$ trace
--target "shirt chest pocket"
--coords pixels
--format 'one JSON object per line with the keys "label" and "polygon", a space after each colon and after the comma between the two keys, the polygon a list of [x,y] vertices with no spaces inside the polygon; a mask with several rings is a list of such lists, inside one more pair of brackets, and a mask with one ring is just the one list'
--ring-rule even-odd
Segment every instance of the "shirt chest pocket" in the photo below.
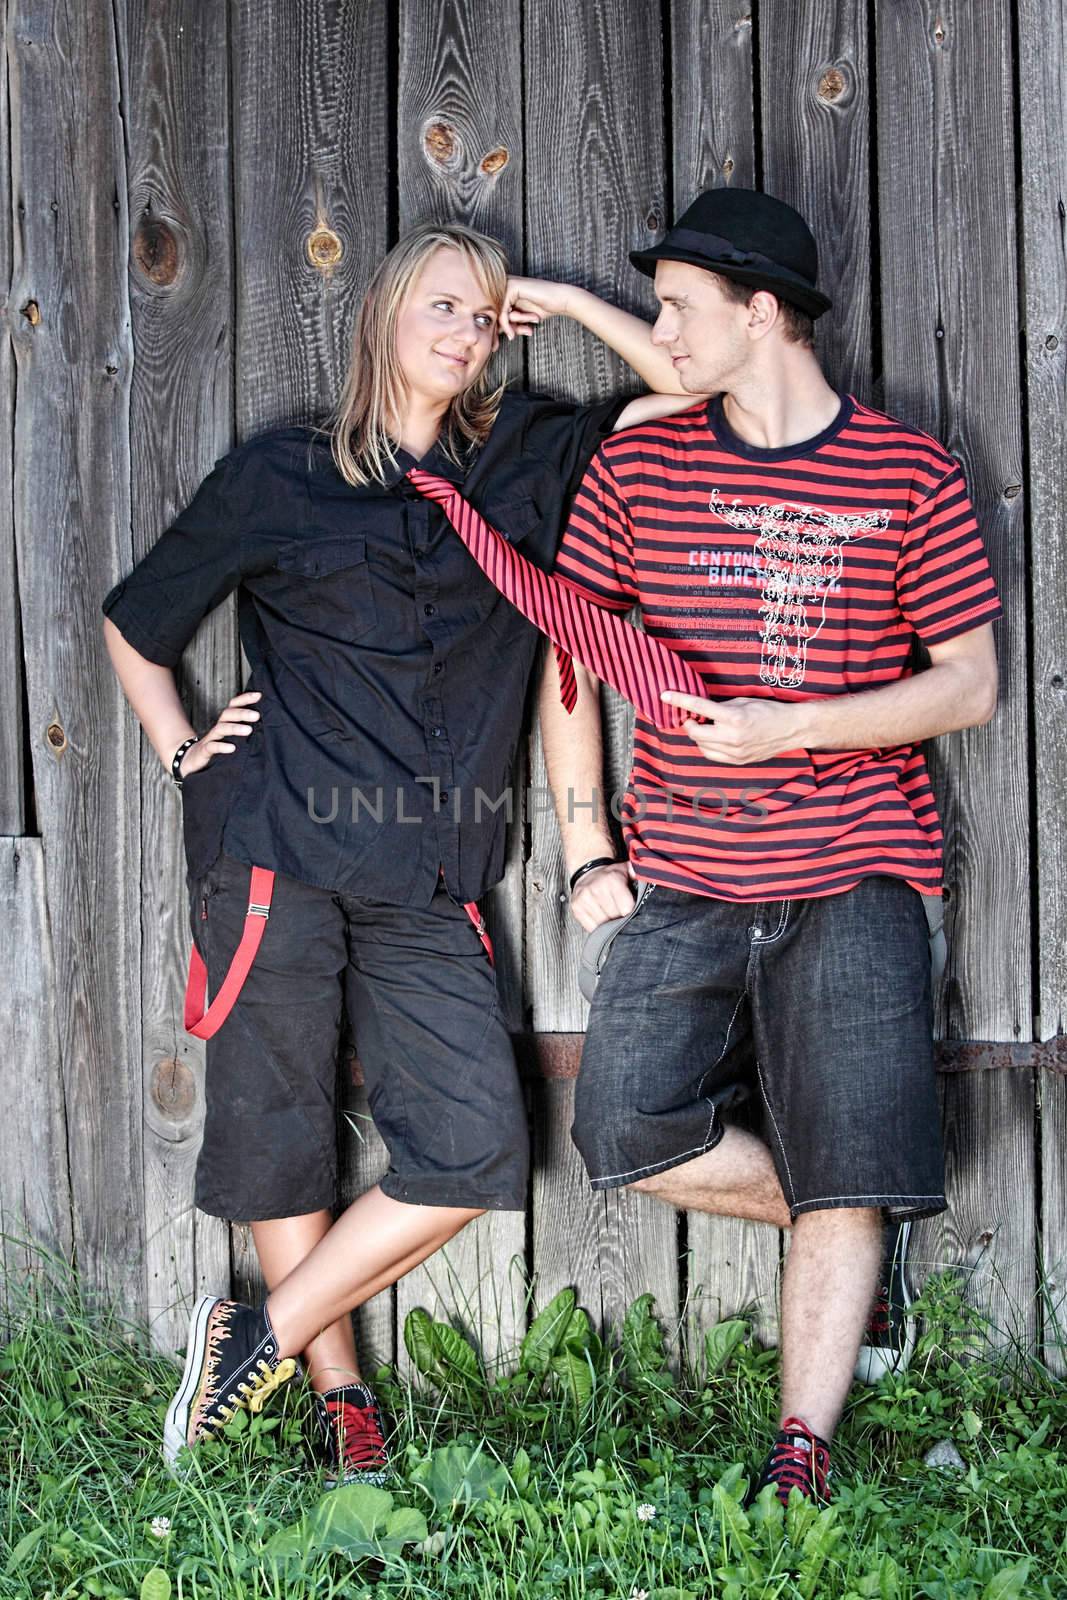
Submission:
{"label": "shirt chest pocket", "polygon": [[[473,555],[469,558],[453,553],[448,562],[450,596],[442,587],[441,597],[450,607],[453,618],[458,627],[480,627],[491,621],[502,626],[508,623],[514,626],[516,611],[502,597],[501,592],[484,572],[472,572]],[[471,499],[470,503],[489,526],[519,552],[527,554],[526,539],[541,522],[541,514],[529,497],[497,493],[490,499]],[[459,545],[459,535],[449,528],[448,537]]]}
{"label": "shirt chest pocket", "polygon": [[285,612],[295,625],[330,638],[352,642],[367,634],[376,625],[377,613],[364,535],[316,534],[312,529],[306,537],[287,546],[278,554],[277,567],[286,575]]}
{"label": "shirt chest pocket", "polygon": [[509,543],[517,544],[536,528],[542,522],[542,514],[533,500],[527,495],[518,494],[506,495],[497,494],[486,503],[485,518]]}

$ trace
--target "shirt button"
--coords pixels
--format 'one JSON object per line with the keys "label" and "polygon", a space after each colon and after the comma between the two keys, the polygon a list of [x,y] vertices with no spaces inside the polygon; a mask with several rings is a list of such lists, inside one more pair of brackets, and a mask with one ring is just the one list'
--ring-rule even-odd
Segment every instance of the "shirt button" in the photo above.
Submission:
{"label": "shirt button", "polygon": [[758,926],[753,926],[751,930],[752,936],[757,939],[762,937],[762,929]]}
{"label": "shirt button", "polygon": [[433,672],[435,675],[440,673],[443,669],[444,664],[441,662],[436,662],[433,666]]}
{"label": "shirt button", "polygon": [[430,731],[433,737],[441,737],[443,734],[443,728],[434,726]]}
{"label": "shirt button", "polygon": [[415,550],[415,557],[420,560],[425,559],[427,552],[427,547],[423,546],[418,546]]}
{"label": "shirt button", "polygon": [[427,616],[433,616],[436,612],[436,607],[431,603],[424,604],[424,614]]}
{"label": "shirt button", "polygon": [[441,791],[439,797],[442,804],[447,804],[449,797],[449,791]]}

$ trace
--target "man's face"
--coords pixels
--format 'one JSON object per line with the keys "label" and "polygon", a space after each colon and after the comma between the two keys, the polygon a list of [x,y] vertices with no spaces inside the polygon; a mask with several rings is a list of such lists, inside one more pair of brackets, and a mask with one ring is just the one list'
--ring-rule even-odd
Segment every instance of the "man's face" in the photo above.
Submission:
{"label": "man's face", "polygon": [[662,306],[652,332],[652,342],[669,352],[683,388],[687,391],[717,393],[725,390],[750,359],[755,345],[746,331],[752,319],[751,307],[727,299],[712,273],[687,263],[666,260],[656,263],[655,292]]}

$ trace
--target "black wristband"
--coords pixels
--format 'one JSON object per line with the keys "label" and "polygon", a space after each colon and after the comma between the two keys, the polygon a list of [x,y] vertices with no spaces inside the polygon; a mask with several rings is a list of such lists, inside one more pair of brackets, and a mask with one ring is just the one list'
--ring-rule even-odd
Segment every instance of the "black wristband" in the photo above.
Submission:
{"label": "black wristband", "polygon": [[584,875],[601,866],[612,864],[618,864],[615,857],[601,857],[592,859],[582,865],[570,876],[569,883],[570,892],[573,893],[576,884]]}
{"label": "black wristband", "polygon": [[198,742],[199,736],[194,734],[179,746],[172,760],[171,767],[171,775],[180,790],[184,784],[180,774],[180,765],[185,753],[194,743]]}

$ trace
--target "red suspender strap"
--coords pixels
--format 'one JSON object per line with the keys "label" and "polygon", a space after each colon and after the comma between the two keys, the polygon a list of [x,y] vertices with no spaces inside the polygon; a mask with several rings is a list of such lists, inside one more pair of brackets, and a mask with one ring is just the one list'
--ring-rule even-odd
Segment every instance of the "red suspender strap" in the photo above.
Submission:
{"label": "red suspender strap", "polygon": [[226,1019],[238,996],[261,943],[270,909],[275,875],[273,870],[252,866],[248,906],[241,938],[223,983],[205,1013],[204,1006],[207,983],[206,967],[194,943],[191,952],[184,1007],[184,1027],[190,1034],[205,1039],[212,1037]]}
{"label": "red suspender strap", "polygon": [[492,943],[487,930],[486,925],[479,911],[477,902],[472,901],[464,903],[464,908],[486,951],[490,964],[494,965],[494,956]]}
{"label": "red suspender strap", "polygon": [[[481,915],[476,900],[463,903],[463,908],[474,928],[486,952],[490,965],[495,965],[493,947],[484,921]],[[439,884],[444,881],[445,876],[443,864],[440,864],[438,880]]]}

